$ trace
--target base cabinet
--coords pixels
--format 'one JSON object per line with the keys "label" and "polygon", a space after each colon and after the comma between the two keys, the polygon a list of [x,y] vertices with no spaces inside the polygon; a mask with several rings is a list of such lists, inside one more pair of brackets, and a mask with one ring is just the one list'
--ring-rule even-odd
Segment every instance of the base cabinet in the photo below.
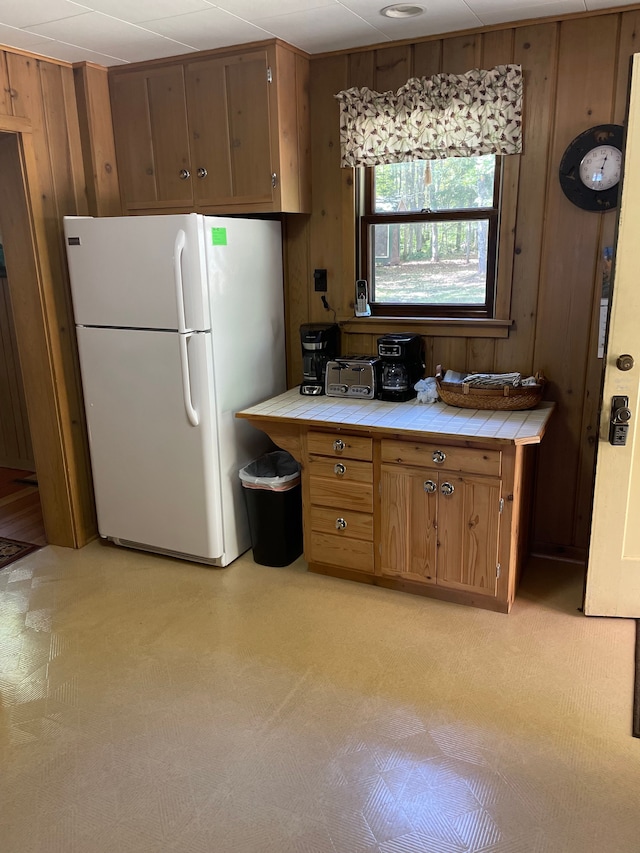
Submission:
{"label": "base cabinet", "polygon": [[[285,420],[269,414],[238,413],[268,434],[276,444],[294,455],[302,467],[304,554],[310,571],[508,614],[514,599],[522,565],[526,557],[535,453],[547,420],[538,421],[526,432],[518,421],[514,425],[526,435],[520,440],[498,437],[462,437],[447,433],[441,437],[434,431],[423,436],[416,430],[369,427],[305,424],[290,416]],[[282,397],[298,412],[299,400],[292,390]],[[490,424],[493,433],[502,430],[502,420]]]}
{"label": "base cabinet", "polygon": [[501,480],[475,475],[441,474],[422,469],[383,465],[380,478],[381,511],[380,538],[380,571],[383,576],[453,588],[495,597],[500,569],[498,558],[501,512]]}
{"label": "base cabinet", "polygon": [[508,613],[514,597],[524,545],[520,538],[527,525],[522,522],[528,509],[521,482],[523,448],[506,443],[434,441],[411,438],[366,436],[341,430],[326,431],[310,429],[301,433],[300,454],[303,470],[303,493],[305,554],[309,570]]}

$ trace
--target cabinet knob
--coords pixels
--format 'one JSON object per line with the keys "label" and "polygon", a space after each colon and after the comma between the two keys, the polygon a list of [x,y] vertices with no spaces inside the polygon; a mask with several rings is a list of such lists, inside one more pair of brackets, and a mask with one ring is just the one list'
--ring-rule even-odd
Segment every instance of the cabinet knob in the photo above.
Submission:
{"label": "cabinet knob", "polygon": [[186,180],[191,177],[190,176],[190,171],[187,169],[181,169],[179,173],[179,176],[181,180]]}
{"label": "cabinet knob", "polygon": [[340,452],[344,450],[346,446],[344,442],[340,439],[338,439],[333,442],[333,449],[336,451]]}
{"label": "cabinet knob", "polygon": [[346,466],[341,463],[337,463],[334,467],[334,471],[336,475],[341,476],[345,474],[346,470]]}
{"label": "cabinet knob", "polygon": [[336,519],[335,525],[336,529],[340,530],[344,530],[347,526],[347,522],[344,518],[340,517]]}
{"label": "cabinet knob", "polygon": [[444,482],[441,486],[441,493],[446,496],[452,495],[455,490],[453,485],[448,482]]}
{"label": "cabinet knob", "polygon": [[432,461],[435,463],[440,464],[444,462],[446,458],[446,454],[440,450],[435,450],[432,455]]}
{"label": "cabinet knob", "polygon": [[203,178],[207,177],[208,172],[206,168],[200,166],[197,170],[197,174],[198,178]]}
{"label": "cabinet knob", "polygon": [[428,493],[433,493],[436,491],[437,487],[435,482],[431,480],[426,480],[424,483],[424,491]]}

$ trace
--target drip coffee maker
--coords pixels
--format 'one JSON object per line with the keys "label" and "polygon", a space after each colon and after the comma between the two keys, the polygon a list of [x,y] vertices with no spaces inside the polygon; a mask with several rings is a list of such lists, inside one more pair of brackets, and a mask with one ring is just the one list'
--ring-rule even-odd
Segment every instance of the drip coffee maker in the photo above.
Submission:
{"label": "drip coffee maker", "polygon": [[409,400],[416,396],[414,384],[422,378],[424,373],[423,342],[419,335],[389,334],[377,339],[378,354],[382,361],[381,378],[380,386],[377,395],[378,399],[397,402]]}
{"label": "drip coffee maker", "polygon": [[320,395],[325,393],[325,378],[327,362],[334,359],[339,355],[340,341],[340,332],[338,324],[329,324],[311,323],[301,325],[300,330],[303,364],[303,378],[300,388],[300,393],[304,395]]}

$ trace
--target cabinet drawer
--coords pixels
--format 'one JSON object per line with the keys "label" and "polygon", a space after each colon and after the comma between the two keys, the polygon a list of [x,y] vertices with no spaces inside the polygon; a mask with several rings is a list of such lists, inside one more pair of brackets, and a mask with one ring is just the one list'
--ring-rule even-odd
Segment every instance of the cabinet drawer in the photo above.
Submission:
{"label": "cabinet drawer", "polygon": [[311,529],[316,532],[332,535],[341,540],[353,538],[368,541],[373,541],[373,515],[345,509],[336,504],[335,508],[312,505],[310,513]]}
{"label": "cabinet drawer", "polygon": [[305,555],[309,562],[318,562],[368,573],[374,573],[374,552],[373,543],[356,539],[352,539],[312,532],[309,545]]}
{"label": "cabinet drawer", "polygon": [[318,477],[310,476],[310,497],[312,505],[319,505],[331,507],[334,513],[338,507],[341,513],[347,509],[368,513],[373,512],[373,487],[372,483],[342,481],[325,477]]}
{"label": "cabinet drawer", "polygon": [[372,484],[373,480],[373,468],[372,463],[347,459],[341,460],[317,456],[310,456],[308,460],[308,469],[310,476],[325,477],[338,482],[354,482]]}
{"label": "cabinet drawer", "polygon": [[309,453],[327,455],[327,456],[370,461],[372,460],[372,439],[368,437],[345,435],[341,433],[321,432],[310,430],[307,435],[307,444]]}
{"label": "cabinet drawer", "polygon": [[[382,462],[394,463],[432,468],[445,471],[455,471],[500,476],[501,470],[501,451],[497,450],[477,449],[439,444],[392,440],[383,440],[381,448]],[[444,456],[440,463],[435,460]]]}

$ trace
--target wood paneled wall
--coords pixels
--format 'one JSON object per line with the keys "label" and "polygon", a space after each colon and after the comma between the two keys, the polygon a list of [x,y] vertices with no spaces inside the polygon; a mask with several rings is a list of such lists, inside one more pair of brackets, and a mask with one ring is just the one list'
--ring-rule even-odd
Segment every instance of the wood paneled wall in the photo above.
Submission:
{"label": "wood paneled wall", "polygon": [[75,547],[84,544],[97,533],[71,303],[61,223],[64,214],[88,214],[82,149],[72,66],[10,49],[0,51],[0,127],[3,152],[2,168],[9,171],[0,174],[1,218],[18,348],[23,369],[25,393],[48,542]]}
{"label": "wood paneled wall", "polygon": [[[344,87],[365,85],[378,90],[397,89],[410,77],[442,72],[461,73],[472,68],[514,62],[522,64],[525,80],[524,151],[509,168],[518,193],[514,251],[506,270],[512,281],[510,315],[514,322],[507,339],[437,335],[425,337],[428,374],[440,363],[461,370],[542,370],[550,381],[546,397],[557,402],[557,410],[539,453],[533,525],[533,544],[539,550],[583,558],[588,542],[602,361],[597,358],[597,333],[603,247],[613,245],[616,213],[596,214],[579,210],[564,197],[557,180],[559,162],[568,143],[584,129],[600,123],[624,121],[630,56],[638,47],[640,12],[636,7],[628,11],[579,16],[559,21],[528,24],[312,58],[310,83],[312,135],[312,215],[288,228],[288,308],[291,385],[300,382],[299,323],[332,321],[313,288],[313,269],[328,269],[327,300],[339,320],[351,319],[355,276],[353,172],[339,168],[338,104],[332,96]],[[359,333],[351,322],[343,338],[342,354],[375,352],[376,335]],[[504,256],[499,274],[505,274]]]}
{"label": "wood paneled wall", "polygon": [[15,335],[15,329],[9,295],[8,283],[6,277],[0,277],[0,467],[30,470],[33,471],[35,466],[29,428],[24,391]]}

